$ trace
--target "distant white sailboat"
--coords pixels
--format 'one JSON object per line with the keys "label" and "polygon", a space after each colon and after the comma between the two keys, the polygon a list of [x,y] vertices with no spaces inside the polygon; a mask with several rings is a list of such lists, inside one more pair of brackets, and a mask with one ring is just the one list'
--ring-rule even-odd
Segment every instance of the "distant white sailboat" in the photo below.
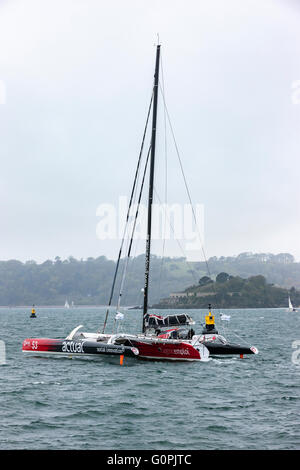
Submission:
{"label": "distant white sailboat", "polygon": [[230,321],[231,316],[223,313],[220,313],[220,317],[222,321]]}
{"label": "distant white sailboat", "polygon": [[289,306],[287,310],[287,311],[292,312],[297,312],[297,309],[293,307],[292,303],[290,299],[290,296],[288,299]]}
{"label": "distant white sailboat", "polygon": [[66,299],[64,307],[66,308],[70,308],[69,304],[67,300],[68,299]]}

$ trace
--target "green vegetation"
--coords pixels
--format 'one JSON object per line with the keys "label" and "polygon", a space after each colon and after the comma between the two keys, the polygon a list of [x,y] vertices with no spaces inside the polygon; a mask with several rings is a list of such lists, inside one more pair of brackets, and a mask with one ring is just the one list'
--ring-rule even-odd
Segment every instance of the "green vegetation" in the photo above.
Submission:
{"label": "green vegetation", "polygon": [[[85,260],[78,260],[72,257],[63,260],[58,257],[40,264],[33,261],[21,262],[16,260],[0,261],[0,305],[64,305],[66,299],[76,305],[103,305],[108,303],[116,263],[102,256],[97,258],[89,258]],[[300,288],[300,263],[296,263],[291,255],[284,253],[279,255],[243,253],[235,257],[213,257],[208,260],[209,274],[205,262],[188,263],[184,258],[162,258],[152,255],[151,260],[151,267],[149,299],[150,304],[157,303],[162,298],[167,297],[173,292],[180,292],[192,285],[197,286],[200,278],[206,289],[220,288],[225,282],[229,281],[232,294],[224,292],[228,297],[226,305],[235,300],[237,293],[248,277],[264,276],[267,282],[285,288],[280,301],[276,296],[275,306],[282,302],[283,306],[287,304],[287,289]],[[142,290],[144,283],[144,275],[145,263],[144,256],[141,255],[130,260],[122,300],[122,305],[140,305],[142,301]],[[250,296],[255,295],[253,281],[249,281],[251,289],[248,300],[244,294],[245,306],[254,305]],[[125,260],[121,260],[120,268],[115,291],[118,296],[120,279]]]}
{"label": "green vegetation", "polygon": [[288,291],[283,288],[277,287],[272,284],[267,284],[265,277],[261,275],[252,276],[246,279],[236,276],[232,276],[222,271],[216,278],[216,281],[212,281],[209,277],[205,276],[200,279],[198,285],[194,285],[187,288],[182,292],[161,300],[156,308],[205,308],[210,302],[214,307],[225,308],[261,308],[284,307],[288,307],[288,295],[290,295],[293,305],[296,306],[300,305],[300,292],[293,287]]}

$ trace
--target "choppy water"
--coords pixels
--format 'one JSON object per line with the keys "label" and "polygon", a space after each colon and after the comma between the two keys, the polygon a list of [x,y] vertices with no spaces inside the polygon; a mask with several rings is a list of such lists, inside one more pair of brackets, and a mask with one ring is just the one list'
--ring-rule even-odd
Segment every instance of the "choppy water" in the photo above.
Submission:
{"label": "choppy water", "polygon": [[[21,350],[22,341],[27,337],[64,337],[78,324],[84,324],[84,331],[94,331],[103,323],[104,309],[37,309],[38,319],[29,319],[30,309],[1,309],[0,310],[0,339],[6,342],[7,364],[0,366],[0,449],[151,449],[158,450],[187,449],[300,449],[300,366],[292,362],[292,342],[300,339],[300,313],[289,314],[283,309],[226,310],[232,315],[230,323],[217,321],[219,332],[232,339],[237,340],[233,332],[259,349],[260,355],[247,356],[243,359],[233,358],[213,359],[206,363],[172,363],[128,361],[122,367],[115,362],[102,359],[97,361],[61,358],[38,358],[24,356]],[[138,331],[141,323],[141,312],[128,311],[123,329]],[[195,320],[203,322],[205,312],[189,311]]]}

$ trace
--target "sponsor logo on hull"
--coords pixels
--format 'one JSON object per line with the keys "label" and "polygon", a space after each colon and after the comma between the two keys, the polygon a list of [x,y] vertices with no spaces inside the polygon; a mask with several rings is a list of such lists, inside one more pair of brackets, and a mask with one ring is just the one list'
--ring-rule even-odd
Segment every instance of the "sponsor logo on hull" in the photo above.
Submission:
{"label": "sponsor logo on hull", "polygon": [[83,344],[82,342],[67,341],[63,341],[62,346],[62,352],[73,353],[84,353]]}
{"label": "sponsor logo on hull", "polygon": [[123,354],[125,350],[124,346],[108,346],[102,345],[101,347],[97,347],[97,352],[101,353],[118,354]]}
{"label": "sponsor logo on hull", "polygon": [[136,345],[140,352],[140,357],[150,359],[150,358],[157,359],[162,359],[169,360],[167,359],[176,360],[201,360],[199,351],[186,345],[181,347],[177,345],[173,347],[169,344],[149,344],[141,342],[137,342]]}

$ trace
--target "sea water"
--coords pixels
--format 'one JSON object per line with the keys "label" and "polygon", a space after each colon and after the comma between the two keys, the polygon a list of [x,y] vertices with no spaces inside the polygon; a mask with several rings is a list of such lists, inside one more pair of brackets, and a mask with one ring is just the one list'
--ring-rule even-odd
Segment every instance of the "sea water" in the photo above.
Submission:
{"label": "sea water", "polygon": [[[37,308],[37,318],[30,319],[30,308],[0,308],[0,340],[4,341],[6,357],[0,368],[0,449],[137,449],[163,450],[228,449],[300,449],[300,352],[300,313],[289,313],[284,309],[262,309],[222,310],[231,316],[230,322],[222,322],[215,311],[216,323],[220,333],[232,341],[257,346],[259,355],[213,358],[207,362],[153,362],[125,360],[123,367],[115,360],[86,360],[62,358],[29,357],[22,353],[22,341],[28,337],[64,338],[77,325],[84,324],[83,331],[96,331],[104,322],[105,308]],[[140,310],[126,310],[124,321],[118,326],[125,331],[140,332],[142,319]],[[205,316],[205,310],[187,310],[196,322],[194,329],[199,333]],[[109,317],[107,332],[112,330],[114,314]]]}

